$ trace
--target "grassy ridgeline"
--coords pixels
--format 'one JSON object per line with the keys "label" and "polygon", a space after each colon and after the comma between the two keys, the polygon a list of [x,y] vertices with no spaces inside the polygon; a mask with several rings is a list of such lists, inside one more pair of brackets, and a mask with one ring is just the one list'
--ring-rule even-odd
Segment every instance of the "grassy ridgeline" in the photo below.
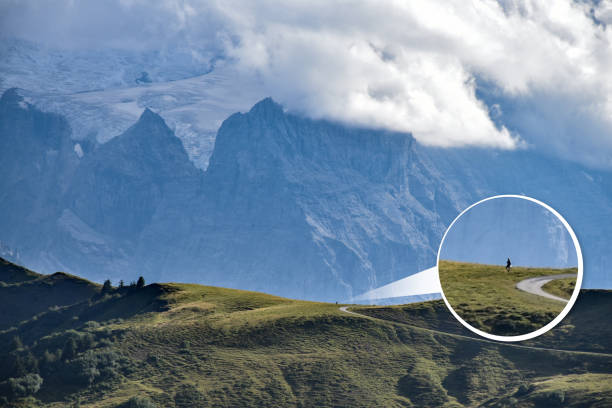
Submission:
{"label": "grassy ridgeline", "polygon": [[507,336],[525,334],[541,328],[555,318],[565,308],[565,303],[524,292],[516,289],[516,284],[525,279],[536,277],[568,273],[576,273],[577,268],[559,269],[545,268],[513,267],[508,274],[504,266],[490,265],[440,260],[439,268],[440,280],[445,296],[455,311],[467,322],[474,327],[492,334]]}

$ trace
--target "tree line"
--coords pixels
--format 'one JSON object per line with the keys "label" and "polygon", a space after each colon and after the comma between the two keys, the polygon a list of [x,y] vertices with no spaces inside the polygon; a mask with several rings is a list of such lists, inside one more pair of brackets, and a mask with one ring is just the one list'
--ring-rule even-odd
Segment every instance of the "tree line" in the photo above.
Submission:
{"label": "tree line", "polygon": [[[145,282],[144,277],[140,276],[137,281],[132,281],[129,285],[125,285],[124,281],[120,279],[117,289],[132,288],[139,289],[145,287]],[[101,293],[104,294],[112,292],[116,288],[113,288],[112,283],[110,279],[106,279],[103,284],[102,288]]]}

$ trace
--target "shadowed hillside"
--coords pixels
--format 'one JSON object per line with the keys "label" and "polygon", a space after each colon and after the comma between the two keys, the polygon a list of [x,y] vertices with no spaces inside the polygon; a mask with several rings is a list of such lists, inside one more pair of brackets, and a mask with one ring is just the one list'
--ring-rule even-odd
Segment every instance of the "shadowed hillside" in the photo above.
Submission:
{"label": "shadowed hillside", "polygon": [[25,268],[14,264],[0,257],[0,282],[3,282],[5,284],[11,284],[24,282],[33,280],[41,277],[41,275],[35,272],[29,270]]}
{"label": "shadowed hillside", "polygon": [[58,307],[70,305],[81,302],[90,298],[100,292],[100,286],[96,284],[75,276],[60,272],[49,275],[41,275],[11,263],[0,258],[0,309],[8,312],[0,313],[0,331],[7,328],[46,310],[51,307]]}

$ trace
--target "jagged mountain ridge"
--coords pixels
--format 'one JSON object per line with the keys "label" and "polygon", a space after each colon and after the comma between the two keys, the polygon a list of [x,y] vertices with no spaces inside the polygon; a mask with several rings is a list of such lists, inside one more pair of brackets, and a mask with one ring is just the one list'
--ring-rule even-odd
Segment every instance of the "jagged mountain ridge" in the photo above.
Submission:
{"label": "jagged mountain ridge", "polygon": [[[235,257],[233,248],[214,238],[207,265],[212,271],[223,270],[222,277],[238,274],[244,276],[237,283],[251,280],[257,286],[264,276],[266,286],[281,281],[285,283],[272,291],[277,294],[284,287],[315,287],[318,294],[328,293],[325,298],[342,293],[346,296],[400,277],[407,270],[419,270],[428,266],[435,252],[431,249],[444,229],[442,220],[410,194],[410,173],[435,185],[434,176],[424,164],[414,157],[414,139],[408,135],[352,129],[325,122],[306,120],[283,112],[282,108],[269,98],[259,103],[247,114],[236,114],[226,120],[218,133],[216,144],[203,184],[203,199],[202,221],[207,227],[198,230],[209,241],[209,231],[216,229],[229,231],[242,248],[237,254],[250,253],[243,262]],[[311,297],[310,291],[293,292],[300,297]],[[424,183],[418,183],[419,193],[424,189]],[[211,258],[215,258],[215,267],[210,264]],[[422,229],[416,225],[429,225]]]}
{"label": "jagged mountain ridge", "polygon": [[161,51],[105,49],[87,50],[60,49],[21,39],[6,37],[0,44],[0,92],[17,86],[27,101],[43,111],[56,113],[65,117],[71,127],[73,140],[104,143],[124,132],[137,121],[144,108],[148,107],[158,112],[183,143],[191,159],[197,167],[205,169],[213,147],[216,133],[223,120],[236,111],[245,111],[267,94],[255,79],[236,70],[216,52],[195,52],[193,47],[185,48],[183,41],[179,41]]}
{"label": "jagged mountain ridge", "polygon": [[[344,299],[434,265],[439,241],[447,224],[469,203],[495,193],[526,193],[544,200],[560,210],[575,227],[580,237],[588,238],[591,260],[605,258],[605,240],[599,240],[598,218],[610,213],[610,190],[606,187],[607,173],[589,171],[577,165],[547,158],[528,151],[507,152],[473,149],[436,149],[420,147],[410,135],[351,128],[327,122],[307,119],[286,112],[269,98],[255,105],[248,113],[231,115],[220,128],[207,172],[198,171],[191,163],[180,142],[157,115],[147,110],[132,128],[107,143],[89,150],[79,159],[70,140],[61,151],[77,164],[64,173],[62,193],[53,202],[45,226],[35,225],[23,214],[4,224],[0,240],[20,251],[22,262],[45,272],[82,270],[89,279],[131,279],[141,273],[153,280],[191,281],[224,286],[265,291],[291,297],[326,300]],[[14,123],[3,130],[2,141],[9,140],[24,123]],[[7,212],[18,206],[10,193],[5,196]],[[2,157],[18,167],[22,158]],[[43,114],[30,107],[32,116]],[[600,273],[599,281],[605,282],[606,274]],[[570,181],[574,186],[558,189]]]}

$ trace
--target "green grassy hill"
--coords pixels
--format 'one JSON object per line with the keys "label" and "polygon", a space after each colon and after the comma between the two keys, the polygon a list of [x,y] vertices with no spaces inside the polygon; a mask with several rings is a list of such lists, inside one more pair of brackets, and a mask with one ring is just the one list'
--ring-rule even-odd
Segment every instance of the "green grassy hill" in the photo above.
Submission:
{"label": "green grassy hill", "polygon": [[440,281],[446,298],[457,314],[472,326],[487,333],[505,336],[511,336],[529,333],[544,326],[554,319],[565,307],[565,303],[518,290],[516,284],[525,279],[550,275],[576,273],[577,268],[560,269],[521,267],[513,267],[510,273],[502,266],[440,260],[439,267]]}
{"label": "green grassy hill", "polygon": [[[357,315],[338,310],[340,305],[291,300],[259,293],[195,285],[170,283],[118,289],[103,296],[98,294],[78,304],[50,309],[0,335],[0,393],[4,406],[83,407],[227,407],[250,406],[277,407],[375,407],[554,406],[611,406],[612,356],[600,349],[600,354],[552,350],[497,343],[460,335],[462,328],[438,301],[388,308],[352,307]],[[589,330],[576,320],[576,333]],[[607,291],[602,296],[609,307],[612,297]]]}

